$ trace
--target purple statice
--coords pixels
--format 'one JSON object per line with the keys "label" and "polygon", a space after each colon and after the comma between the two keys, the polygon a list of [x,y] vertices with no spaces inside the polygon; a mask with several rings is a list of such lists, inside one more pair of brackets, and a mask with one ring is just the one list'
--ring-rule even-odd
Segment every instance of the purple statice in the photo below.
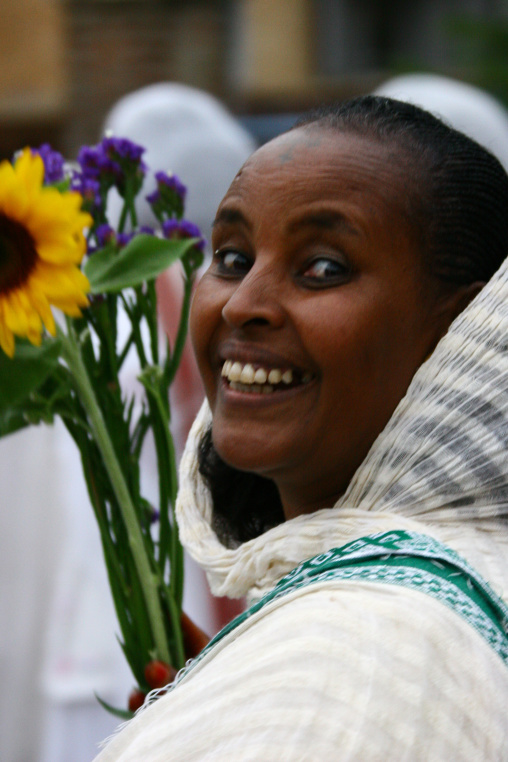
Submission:
{"label": "purple statice", "polygon": [[155,175],[159,191],[168,188],[173,191],[184,201],[187,191],[186,187],[176,175],[158,171]]}
{"label": "purple statice", "polygon": [[84,173],[80,171],[74,170],[71,179],[71,189],[80,193],[83,198],[83,204],[85,209],[91,212],[101,207],[101,201],[100,184],[98,180],[88,176]]}
{"label": "purple statice", "polygon": [[86,178],[97,180],[100,184],[103,195],[112,187],[116,187],[121,196],[125,197],[127,193],[133,199],[140,190],[146,171],[146,166],[140,157],[146,149],[125,138],[105,137],[98,145],[82,147],[78,155],[78,161]]}
{"label": "purple statice", "polygon": [[114,230],[110,225],[106,223],[98,226],[95,231],[95,236],[99,247],[103,247],[112,242],[116,242],[116,234]]}
{"label": "purple statice", "polygon": [[152,227],[145,225],[143,225],[138,228],[136,232],[141,234],[154,235],[155,235],[155,231]]}
{"label": "purple statice", "polygon": [[116,237],[119,248],[123,248],[135,237],[136,233],[134,232],[126,232],[122,233],[117,233]]}
{"label": "purple statice", "polygon": [[155,190],[145,198],[151,206],[156,217],[162,222],[165,216],[170,217],[174,215],[181,217],[183,213],[185,197],[187,192],[187,188],[176,175],[162,172],[156,172],[155,177],[157,186]]}
{"label": "purple statice", "polygon": [[205,245],[205,241],[198,226],[191,222],[183,219],[179,220],[175,219],[170,219],[163,222],[162,229],[164,236],[169,239],[175,239],[196,238],[198,239],[195,244],[195,248],[203,252]]}
{"label": "purple statice", "polygon": [[183,219],[170,219],[162,222],[162,231],[165,238],[172,239],[196,239],[193,245],[185,254],[181,260],[185,272],[188,278],[200,267],[203,262],[204,256],[204,251],[206,243],[198,226],[191,222]]}
{"label": "purple statice", "polygon": [[88,254],[90,255],[110,244],[116,244],[117,238],[116,233],[112,227],[109,224],[105,223],[97,226],[94,231],[94,237],[89,240],[88,247]]}
{"label": "purple statice", "polygon": [[[202,235],[200,230],[197,225],[187,220],[178,220],[173,219],[162,222],[162,232],[165,238],[173,239],[192,238],[197,239],[188,255],[184,259],[188,260],[189,265],[192,265],[192,268],[199,267],[203,259],[203,253],[205,248],[206,242]],[[185,262],[183,259],[182,262],[185,267]]]}
{"label": "purple statice", "polygon": [[115,180],[121,179],[122,171],[120,165],[106,154],[102,148],[102,143],[97,146],[82,146],[78,154],[77,160],[81,168],[82,177],[86,180],[94,180],[98,182],[107,178],[109,186],[115,184]]}
{"label": "purple statice", "polygon": [[64,167],[65,161],[63,155],[52,149],[52,147],[47,143],[39,145],[39,148],[33,149],[33,152],[41,157],[44,164],[44,171],[45,169],[44,180],[45,184],[51,184],[61,182],[64,178]]}
{"label": "purple statice", "polygon": [[146,166],[141,158],[146,149],[126,138],[119,138],[108,136],[103,139],[100,145],[101,149],[105,155],[116,161],[120,162],[125,161],[138,166],[144,173],[146,170]]}

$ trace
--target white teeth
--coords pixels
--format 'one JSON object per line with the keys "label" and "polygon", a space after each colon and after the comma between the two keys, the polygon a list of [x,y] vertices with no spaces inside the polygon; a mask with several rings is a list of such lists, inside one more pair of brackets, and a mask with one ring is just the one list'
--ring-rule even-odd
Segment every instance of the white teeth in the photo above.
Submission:
{"label": "white teeth", "polygon": [[223,377],[227,377],[230,371],[232,365],[232,361],[230,360],[226,360],[222,368],[222,375]]}
{"label": "white teeth", "polygon": [[251,384],[254,382],[255,372],[253,366],[250,364],[246,364],[242,369],[240,377],[240,381],[245,384]]}
{"label": "white teeth", "polygon": [[240,381],[241,374],[242,370],[242,364],[239,362],[234,362],[231,367],[228,374],[228,379],[231,381]]}
{"label": "white teeth", "polygon": [[278,369],[273,369],[269,371],[268,376],[268,382],[271,384],[276,384],[280,382],[282,377],[282,372]]}
{"label": "white teeth", "polygon": [[254,383],[257,384],[261,384],[261,385],[266,383],[268,376],[267,372],[262,368],[260,368],[256,370],[254,377]]}
{"label": "white teeth", "polygon": [[[273,368],[269,370],[261,367],[256,369],[253,364],[249,363],[244,364],[238,361],[233,361],[228,359],[224,363],[221,371],[221,375],[228,380],[232,388],[243,391],[247,390],[255,392],[263,392],[269,393],[273,391],[273,387],[280,384],[289,385],[293,383],[295,379],[293,370],[289,369],[284,371],[278,368]],[[312,374],[307,372],[296,379],[305,385],[310,382],[312,378]]]}

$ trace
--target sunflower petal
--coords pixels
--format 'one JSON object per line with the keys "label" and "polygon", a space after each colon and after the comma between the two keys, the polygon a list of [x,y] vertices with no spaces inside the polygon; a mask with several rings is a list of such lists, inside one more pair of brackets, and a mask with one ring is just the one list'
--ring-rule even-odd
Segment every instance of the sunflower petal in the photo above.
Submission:
{"label": "sunflower petal", "polygon": [[20,336],[26,336],[28,328],[28,320],[25,312],[16,292],[10,292],[6,297],[4,301],[4,317],[6,326],[14,333]]}
{"label": "sunflower petal", "polygon": [[29,148],[25,148],[17,159],[14,166],[15,171],[20,180],[23,184],[29,196],[32,197],[38,193],[44,180],[44,164],[42,159],[39,154],[32,153]]}
{"label": "sunflower petal", "polygon": [[8,162],[5,161],[0,164],[0,213],[19,222],[23,222],[28,208],[28,200],[25,190]]}
{"label": "sunflower petal", "polygon": [[4,320],[2,305],[2,301],[0,299],[0,346],[7,355],[12,358],[14,356],[15,348],[15,342],[13,333],[7,326]]}
{"label": "sunflower petal", "polygon": [[29,291],[29,297],[34,306],[41,318],[47,330],[52,336],[56,336],[56,327],[53,315],[48,301],[44,293],[31,277],[28,285]]}

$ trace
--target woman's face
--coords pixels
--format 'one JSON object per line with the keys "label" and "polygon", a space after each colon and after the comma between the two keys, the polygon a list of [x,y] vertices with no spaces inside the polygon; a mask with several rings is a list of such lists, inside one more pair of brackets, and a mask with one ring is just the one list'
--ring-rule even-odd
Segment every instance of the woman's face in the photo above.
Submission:
{"label": "woman's face", "polygon": [[408,388],[411,378],[446,328],[433,284],[424,272],[414,233],[405,215],[404,158],[372,139],[310,126],[285,134],[258,150],[238,174],[218,209],[213,235],[214,260],[198,285],[192,307],[191,331],[197,359],[213,415],[213,442],[220,456],[231,466],[272,478],[279,489],[286,517],[334,505]]}

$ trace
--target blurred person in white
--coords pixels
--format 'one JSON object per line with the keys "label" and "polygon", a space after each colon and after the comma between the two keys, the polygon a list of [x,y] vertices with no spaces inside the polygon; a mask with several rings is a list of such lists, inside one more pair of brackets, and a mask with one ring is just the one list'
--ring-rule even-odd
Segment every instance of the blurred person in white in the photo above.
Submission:
{"label": "blurred person in white", "polygon": [[[27,429],[0,440],[0,480],[3,488],[0,509],[0,670],[3,688],[0,700],[0,760],[6,762],[89,762],[97,752],[97,744],[116,727],[118,721],[97,703],[94,692],[116,706],[125,706],[133,682],[115,635],[118,630],[107,581],[98,532],[83,480],[78,452],[62,424]],[[236,172],[255,147],[252,139],[211,95],[181,85],[159,84],[126,96],[112,110],[105,125],[117,134],[136,140],[147,148],[146,161],[154,170],[172,169],[188,187],[186,215],[208,234],[217,205]],[[182,375],[191,393],[185,398],[180,390],[173,401],[177,447],[181,451],[187,427],[202,399],[201,385],[196,382],[191,357],[187,352]],[[185,595],[184,607],[195,621],[212,632],[216,627],[208,594],[205,589]],[[174,315],[167,304],[179,294],[180,278],[176,272],[160,283],[165,303],[161,305],[162,320],[170,332],[175,329]],[[148,451],[145,458],[144,489],[148,499],[155,495],[152,455]],[[125,384],[135,389],[137,367],[133,361],[126,369]],[[194,585],[190,570],[187,590]],[[140,214],[148,216],[148,205]]]}
{"label": "blurred person in white", "polygon": [[462,132],[488,149],[499,159],[505,169],[508,170],[508,112],[498,100],[488,93],[472,85],[436,74],[417,73],[398,76],[386,81],[375,90],[376,94],[408,102],[426,109],[455,129]]}

